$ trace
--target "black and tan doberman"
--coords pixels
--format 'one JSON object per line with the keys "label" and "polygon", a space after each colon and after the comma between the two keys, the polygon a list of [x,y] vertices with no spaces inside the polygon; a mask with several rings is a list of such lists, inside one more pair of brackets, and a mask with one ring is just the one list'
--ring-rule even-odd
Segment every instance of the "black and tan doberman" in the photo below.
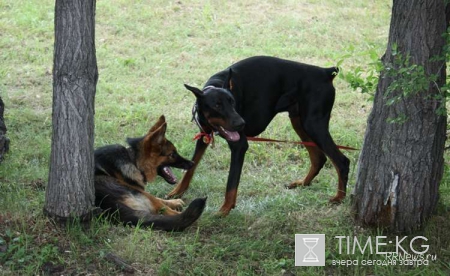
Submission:
{"label": "black and tan doberman", "polygon": [[[321,169],[326,161],[326,156],[331,160],[336,169],[339,179],[337,193],[330,201],[337,203],[341,202],[345,197],[349,170],[349,159],[344,156],[337,147],[329,132],[329,121],[335,98],[335,89],[332,82],[338,71],[337,67],[324,68],[273,57],[258,56],[245,59],[214,75],[209,79],[202,90],[186,85],[187,89],[193,92],[197,99],[195,107],[196,119],[202,131],[210,135],[214,132],[218,132],[228,143],[231,150],[231,161],[224,203],[219,211],[223,215],[227,215],[231,209],[235,207],[238,187],[245,154],[248,147],[247,137],[256,136],[263,132],[278,112],[288,112],[292,126],[303,142],[314,142],[317,146],[305,146],[309,154],[311,164],[308,175],[302,180],[297,180],[289,184],[288,188],[294,188],[298,186],[308,186]],[[169,193],[168,197],[174,197],[181,196],[188,188],[194,172],[208,145],[203,139],[199,139],[196,143],[195,151],[192,160],[196,163],[184,176],[174,189]]]}

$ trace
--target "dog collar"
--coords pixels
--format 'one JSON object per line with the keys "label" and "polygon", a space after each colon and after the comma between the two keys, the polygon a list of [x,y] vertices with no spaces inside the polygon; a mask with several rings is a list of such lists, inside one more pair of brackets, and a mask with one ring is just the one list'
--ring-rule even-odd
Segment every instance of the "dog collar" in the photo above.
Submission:
{"label": "dog collar", "polygon": [[192,109],[192,117],[191,121],[194,121],[199,128],[201,132],[205,132],[199,121],[198,114],[198,105],[197,101],[196,101]]}
{"label": "dog collar", "polygon": [[214,146],[214,132],[207,133],[202,126],[199,121],[198,114],[198,104],[196,101],[192,109],[192,120],[190,121],[194,121],[200,130],[200,133],[196,134],[193,139],[193,140],[197,140],[202,139],[204,143],[209,144],[211,144],[211,146]]}
{"label": "dog collar", "polygon": [[194,136],[193,141],[197,140],[202,139],[202,141],[206,144],[211,144],[212,149],[214,146],[214,134],[213,132],[209,133],[210,134],[204,132],[200,132]]}
{"label": "dog collar", "polygon": [[202,91],[204,92],[209,89],[213,88],[217,88],[214,86],[211,85],[204,87]]}

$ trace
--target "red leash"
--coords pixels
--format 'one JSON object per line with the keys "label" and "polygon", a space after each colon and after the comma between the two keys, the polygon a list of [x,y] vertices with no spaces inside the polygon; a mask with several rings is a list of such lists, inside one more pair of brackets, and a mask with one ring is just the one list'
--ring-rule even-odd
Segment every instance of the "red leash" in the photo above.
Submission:
{"label": "red leash", "polygon": [[285,143],[301,144],[302,145],[314,147],[317,146],[314,142],[308,142],[296,141],[278,140],[266,138],[254,137],[247,137],[247,140],[251,141],[260,142]]}
{"label": "red leash", "polygon": [[[300,144],[306,146],[314,147],[317,146],[314,142],[291,141],[283,140],[278,140],[265,138],[255,137],[251,137],[247,136],[247,140],[249,141],[262,142],[283,143]],[[193,139],[193,140],[197,140],[202,138],[204,143],[209,144],[213,144],[214,142],[214,133],[210,133],[210,134],[203,132],[199,132]],[[346,150],[358,150],[358,149],[346,146],[343,146],[337,145],[337,149],[338,148]]]}
{"label": "red leash", "polygon": [[[262,142],[268,142],[285,143],[300,144],[305,146],[316,147],[317,145],[313,142],[292,141],[282,140],[278,140],[265,138],[255,137],[247,137],[247,140],[251,141]],[[346,150],[358,150],[358,149],[346,146],[343,146],[337,145],[337,149],[338,148]]]}

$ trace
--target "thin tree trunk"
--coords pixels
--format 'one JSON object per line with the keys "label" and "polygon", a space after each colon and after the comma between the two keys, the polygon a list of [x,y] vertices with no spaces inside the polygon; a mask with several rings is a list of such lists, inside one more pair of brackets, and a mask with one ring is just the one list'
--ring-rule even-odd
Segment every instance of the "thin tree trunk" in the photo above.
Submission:
{"label": "thin tree trunk", "polygon": [[44,212],[52,218],[63,222],[69,218],[85,218],[89,215],[93,208],[95,198],[94,191],[94,177],[93,173],[94,163],[93,151],[94,127],[94,101],[98,76],[95,48],[95,0],[56,0],[55,15],[55,38],[53,80],[53,128],[49,178],[46,194]]}
{"label": "thin tree trunk", "polygon": [[0,163],[3,161],[4,157],[4,155],[8,152],[9,148],[9,140],[6,136],[7,129],[5,124],[4,121],[4,104],[1,97],[0,98]]}
{"label": "thin tree trunk", "polygon": [[[438,201],[438,189],[443,173],[443,156],[446,126],[446,116],[438,115],[437,110],[444,107],[445,102],[439,88],[445,84],[446,70],[444,59],[436,60],[432,57],[445,57],[443,52],[445,41],[442,35],[446,32],[446,20],[444,0],[394,0],[387,50],[382,60],[383,64],[390,65],[395,63],[395,54],[392,50],[396,45],[398,53],[411,56],[411,63],[423,66],[427,76],[438,74],[437,81],[429,85],[427,90],[408,97],[400,97],[399,101],[389,106],[385,103],[394,96],[398,96],[403,92],[398,89],[388,96],[386,94],[388,87],[398,80],[384,72],[380,78],[375,97],[373,109],[369,117],[363,148],[359,159],[353,206],[356,222],[363,225],[387,227],[394,232],[410,232],[423,226],[434,210]],[[400,116],[407,119],[402,123],[388,123],[389,118],[396,118]]]}

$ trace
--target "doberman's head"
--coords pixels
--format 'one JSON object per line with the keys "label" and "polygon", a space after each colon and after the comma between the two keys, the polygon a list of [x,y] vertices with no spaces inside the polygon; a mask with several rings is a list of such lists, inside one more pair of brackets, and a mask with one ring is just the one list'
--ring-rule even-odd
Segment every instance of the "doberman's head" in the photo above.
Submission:
{"label": "doberman's head", "polygon": [[185,87],[192,92],[193,92],[197,99],[198,116],[201,124],[215,131],[219,132],[220,135],[227,140],[232,142],[240,140],[240,135],[238,132],[243,130],[245,126],[245,122],[235,109],[235,100],[231,92],[230,82],[231,74],[231,69],[228,78],[225,82],[225,86],[220,88],[212,86],[207,86],[202,90],[185,84]]}
{"label": "doberman's head", "polygon": [[136,160],[136,165],[145,176],[147,181],[153,180],[157,174],[164,178],[169,184],[175,184],[177,180],[170,167],[172,167],[189,170],[195,164],[178,154],[176,149],[172,142],[166,139],[165,135],[167,127],[164,116],[161,116],[155,125],[150,128],[148,132],[144,137],[136,138],[128,138],[127,141],[135,154]]}

